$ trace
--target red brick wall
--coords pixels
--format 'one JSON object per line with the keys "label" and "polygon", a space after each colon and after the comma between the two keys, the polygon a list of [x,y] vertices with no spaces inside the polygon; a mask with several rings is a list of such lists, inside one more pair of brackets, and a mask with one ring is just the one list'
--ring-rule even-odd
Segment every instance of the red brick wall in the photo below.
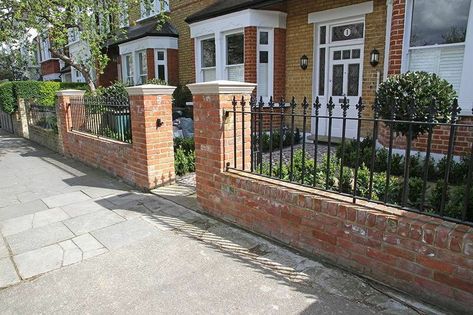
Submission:
{"label": "red brick wall", "polygon": [[393,11],[391,27],[390,52],[389,50],[389,63],[388,74],[390,75],[399,74],[401,71],[402,49],[403,48],[404,32],[405,10],[405,0],[393,0]]}
{"label": "red brick wall", "polygon": [[257,52],[257,31],[256,27],[245,27],[244,34],[244,78],[245,82],[252,83],[257,83],[257,60],[256,56]]}
{"label": "red brick wall", "polygon": [[[454,150],[454,155],[470,155],[473,142],[473,117],[469,116],[464,116],[459,119],[458,124],[470,125],[472,127],[459,127],[456,131]],[[431,149],[433,153],[447,154],[450,135],[450,126],[440,126],[433,129],[432,145]],[[419,135],[417,139],[413,141],[412,148],[417,151],[426,152],[428,139],[428,135],[427,133],[423,135]],[[378,139],[381,144],[387,147],[389,146],[390,135],[389,128],[383,124],[380,128],[379,131]],[[404,150],[407,144],[406,137],[400,136],[394,138],[393,147],[395,148]]]}
{"label": "red brick wall", "polygon": [[99,76],[98,79],[98,85],[106,87],[109,86],[119,79],[118,69],[118,65],[120,58],[119,54],[118,47],[110,49],[107,54],[110,60],[104,70],[104,73]]}
{"label": "red brick wall", "polygon": [[149,47],[146,51],[147,57],[147,63],[148,75],[148,79],[153,79],[156,77],[155,70],[155,60],[154,49],[150,48]]}
{"label": "red brick wall", "polygon": [[[70,101],[70,96],[60,96],[58,102],[59,113],[58,122],[60,133],[59,137],[63,144],[65,155],[72,157],[92,166],[100,168],[142,189],[151,189],[157,186],[173,182],[175,177],[174,168],[174,162],[172,124],[172,95],[137,95],[131,95],[130,101],[132,137],[132,144],[123,143],[107,139],[103,139],[81,132],[71,131],[71,113],[69,105]],[[156,121],[158,117],[164,122],[163,126],[156,128]]]}
{"label": "red brick wall", "polygon": [[[194,95],[197,197],[199,203],[208,213],[252,231],[275,239],[299,250],[326,258],[335,263],[399,289],[421,297],[436,304],[442,304],[452,310],[467,311],[473,303],[473,230],[468,226],[446,222],[439,219],[373,204],[353,204],[350,198],[271,180],[234,171],[225,171],[225,162],[233,163],[233,121],[229,118],[225,119],[221,112],[231,108],[231,95]],[[241,118],[237,117],[237,146],[238,168],[242,162],[242,154],[249,162],[248,137],[245,135],[245,152],[242,148],[240,135],[248,130],[241,131]]]}
{"label": "red brick wall", "polygon": [[61,72],[60,71],[60,67],[59,60],[55,59],[50,59],[41,63],[41,75],[47,75],[57,73]]}
{"label": "red brick wall", "polygon": [[286,29],[276,28],[274,30],[274,74],[273,95],[278,101],[280,97],[286,97],[285,93],[286,77],[285,71],[286,69]]}
{"label": "red brick wall", "polygon": [[174,86],[179,84],[179,65],[178,54],[178,50],[174,49],[167,49],[167,58],[168,80],[168,85]]}

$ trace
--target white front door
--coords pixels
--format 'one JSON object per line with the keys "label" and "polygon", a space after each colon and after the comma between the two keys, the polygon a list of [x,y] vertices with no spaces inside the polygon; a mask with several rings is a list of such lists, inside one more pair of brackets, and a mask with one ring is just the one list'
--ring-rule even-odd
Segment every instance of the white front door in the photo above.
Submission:
{"label": "white front door", "polygon": [[[343,117],[342,105],[345,96],[349,105],[347,112],[347,117],[355,118],[357,115],[356,105],[362,93],[362,79],[363,45],[351,45],[349,46],[343,46],[331,47],[329,51],[329,56],[328,73],[329,77],[328,84],[328,95],[331,96],[335,106],[333,113],[333,117]],[[341,137],[342,133],[343,119],[333,119],[332,124],[332,137]],[[346,120],[346,137],[355,138],[357,130],[357,122],[353,120]],[[328,125],[326,133],[328,135]]]}
{"label": "white front door", "polygon": [[[328,116],[327,104],[331,96],[334,104],[331,133],[332,137],[342,137],[343,120],[334,117],[343,117],[342,105],[345,95],[349,104],[347,118],[357,118],[356,105],[362,92],[363,57],[364,49],[364,34],[365,26],[364,19],[355,18],[343,21],[337,20],[324,24],[316,25],[314,29],[315,34],[314,45],[314,57],[315,65],[313,75],[313,98],[318,97],[322,106],[319,113],[320,116]],[[320,118],[317,124],[316,119],[312,119],[312,134],[317,126],[318,135],[326,137],[329,133],[329,122],[327,118]],[[355,138],[357,130],[357,121],[347,119],[345,133],[346,138]]]}

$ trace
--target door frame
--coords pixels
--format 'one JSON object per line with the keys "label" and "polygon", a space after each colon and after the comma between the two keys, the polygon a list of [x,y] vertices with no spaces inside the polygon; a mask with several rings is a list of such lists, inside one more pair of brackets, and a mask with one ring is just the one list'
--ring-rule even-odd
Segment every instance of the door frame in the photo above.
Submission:
{"label": "door frame", "polygon": [[[318,96],[322,104],[322,109],[325,110],[329,95],[330,51],[332,47],[337,47],[353,45],[358,45],[362,47],[361,52],[361,63],[360,67],[361,85],[361,95],[363,90],[364,60],[364,56],[366,32],[366,20],[364,15],[360,16],[354,16],[347,18],[330,20],[319,23],[314,23],[313,34],[313,51],[312,58],[314,66],[312,76],[312,99],[313,103]],[[363,22],[363,38],[360,39],[331,42],[331,31],[332,27],[348,24],[358,23]],[[324,95],[318,94],[319,81],[320,63],[319,52],[320,48],[325,48],[324,87]],[[320,40],[319,36],[321,27],[326,26],[326,37],[325,44],[320,44]],[[311,119],[311,133],[315,134],[315,119]],[[326,130],[327,126],[322,129]]]}

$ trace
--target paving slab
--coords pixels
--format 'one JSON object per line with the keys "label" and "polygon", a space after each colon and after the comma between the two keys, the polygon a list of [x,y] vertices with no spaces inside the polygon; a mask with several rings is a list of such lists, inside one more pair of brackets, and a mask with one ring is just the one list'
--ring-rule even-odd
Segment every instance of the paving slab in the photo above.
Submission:
{"label": "paving slab", "polygon": [[67,219],[70,217],[60,208],[55,208],[47,210],[46,210],[35,213],[33,219],[33,228],[35,228],[62,221]]}
{"label": "paving slab", "polygon": [[6,239],[12,251],[15,255],[36,249],[72,238],[75,236],[63,223],[59,222],[40,227],[6,237]]}
{"label": "paving slab", "polygon": [[73,218],[63,221],[63,222],[75,235],[79,235],[93,231],[124,221],[124,219],[118,215],[111,211],[107,210],[102,210]]}
{"label": "paving slab", "polygon": [[130,244],[137,241],[145,238],[149,236],[157,234],[158,230],[152,225],[146,222],[139,218],[126,221],[91,233],[95,238],[111,250],[119,248]]}
{"label": "paving slab", "polygon": [[13,218],[3,221],[0,222],[0,231],[5,237],[11,235],[19,233],[33,228],[33,220],[34,214],[29,214],[31,215],[26,215],[19,217]]}
{"label": "paving slab", "polygon": [[76,244],[71,241],[73,240],[67,240],[60,243],[59,244],[63,250],[63,261],[62,266],[66,266],[77,263],[81,261],[82,261],[83,255],[82,251],[79,248]]}
{"label": "paving slab", "polygon": [[62,206],[90,199],[90,197],[80,191],[76,191],[78,192],[73,192],[62,194],[55,196],[44,198],[42,199],[45,204],[50,208],[53,208]]}
{"label": "paving slab", "polygon": [[20,280],[16,272],[13,264],[10,258],[3,258],[1,259],[0,260],[0,288],[9,286],[19,282]]}
{"label": "paving slab", "polygon": [[48,209],[48,207],[43,201],[38,199],[33,201],[18,204],[0,208],[0,222],[12,218],[19,217],[24,215],[36,213],[36,212]]}
{"label": "paving slab", "polygon": [[113,205],[105,200],[98,199],[100,200],[88,200],[67,205],[61,207],[71,218],[99,211],[100,210],[107,210],[107,206],[108,207]]}
{"label": "paving slab", "polygon": [[73,237],[72,242],[75,244],[80,248],[82,252],[86,252],[102,248],[105,247],[90,234],[88,233],[74,238]]}
{"label": "paving slab", "polygon": [[6,244],[0,234],[0,260],[1,258],[5,258],[9,256],[10,256],[10,254]]}
{"label": "paving slab", "polygon": [[54,244],[49,246],[26,252],[19,255],[14,256],[13,258],[16,264],[21,277],[24,279],[27,279],[40,274],[46,273],[46,272],[60,268],[62,266],[63,252],[62,248],[58,244]]}

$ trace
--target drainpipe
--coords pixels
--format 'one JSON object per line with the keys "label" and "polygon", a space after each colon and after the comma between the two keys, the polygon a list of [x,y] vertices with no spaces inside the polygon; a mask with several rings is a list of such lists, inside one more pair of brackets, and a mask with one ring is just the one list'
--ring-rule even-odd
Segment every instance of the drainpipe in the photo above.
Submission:
{"label": "drainpipe", "polygon": [[383,77],[383,81],[387,79],[389,67],[389,62],[390,44],[391,32],[392,24],[393,4],[393,0],[387,0],[386,3],[387,8],[386,23],[385,49],[384,62]]}

